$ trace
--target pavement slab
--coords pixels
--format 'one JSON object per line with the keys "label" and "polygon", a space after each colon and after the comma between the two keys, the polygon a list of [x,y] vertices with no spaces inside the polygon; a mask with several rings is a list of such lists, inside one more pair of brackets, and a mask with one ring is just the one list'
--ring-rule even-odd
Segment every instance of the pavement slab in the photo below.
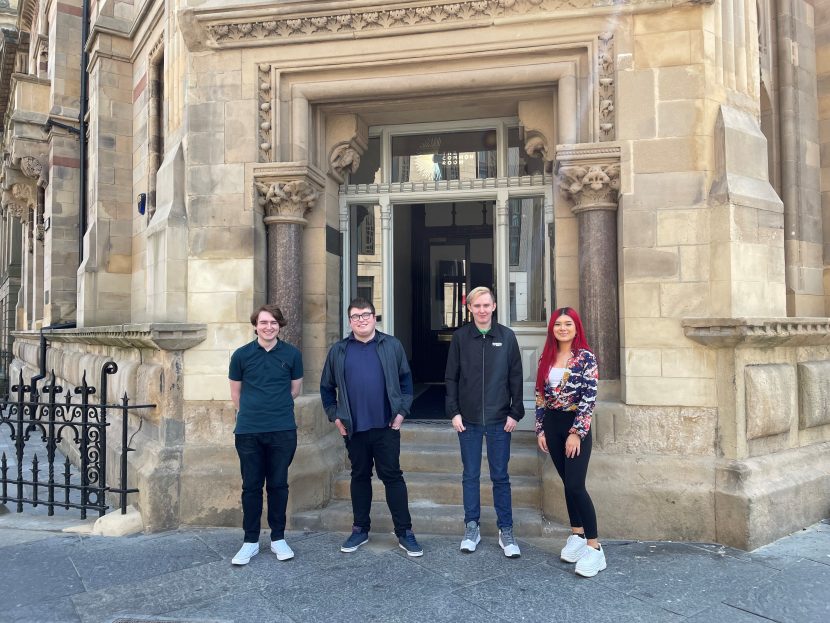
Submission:
{"label": "pavement slab", "polygon": [[604,586],[643,600],[680,615],[691,616],[731,595],[741,585],[752,585],[780,572],[765,565],[748,562],[729,554],[731,548],[724,548],[723,552],[712,552],[691,544],[668,542],[640,542],[617,547],[605,546],[609,568],[596,576],[596,582]]}
{"label": "pavement slab", "polygon": [[815,562],[811,560],[804,560],[799,564],[746,590],[736,592],[725,600],[727,604],[780,623],[802,623],[806,621],[830,621],[830,565]]}
{"label": "pavement slab", "polygon": [[297,557],[281,563],[270,551],[267,530],[261,534],[260,552],[246,567],[229,564],[242,542],[240,529],[190,529],[126,537],[83,536],[55,531],[61,519],[17,517],[17,522],[6,522],[0,521],[0,621],[18,623],[110,623],[116,620],[231,623],[283,623],[351,621],[402,623],[489,623],[551,621],[695,623],[824,623],[830,620],[830,564],[826,563],[830,524],[821,522],[751,553],[709,543],[605,541],[608,568],[590,580],[574,575],[574,565],[559,560],[560,539],[521,539],[522,557],[507,560],[494,539],[485,537],[475,553],[465,555],[458,550],[458,536],[417,535],[426,553],[420,558],[408,557],[391,532],[373,531],[368,543],[352,554],[338,551],[347,534],[327,532],[289,532],[286,536]]}

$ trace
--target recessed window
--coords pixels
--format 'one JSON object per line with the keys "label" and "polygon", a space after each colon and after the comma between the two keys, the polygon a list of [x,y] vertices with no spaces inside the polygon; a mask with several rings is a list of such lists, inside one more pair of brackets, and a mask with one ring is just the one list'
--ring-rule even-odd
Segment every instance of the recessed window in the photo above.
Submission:
{"label": "recessed window", "polygon": [[493,178],[497,176],[497,139],[495,129],[473,131],[396,136],[391,137],[392,173],[392,182],[427,182]]}

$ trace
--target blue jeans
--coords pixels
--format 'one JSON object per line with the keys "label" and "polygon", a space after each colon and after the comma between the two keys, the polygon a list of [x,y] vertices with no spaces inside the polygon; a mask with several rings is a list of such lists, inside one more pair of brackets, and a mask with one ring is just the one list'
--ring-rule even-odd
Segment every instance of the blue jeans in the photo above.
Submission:
{"label": "blue jeans", "polygon": [[286,513],[288,497],[288,469],[293,459],[297,445],[297,430],[288,430],[274,432],[235,434],[235,446],[239,456],[242,479],[242,500],[244,541],[255,544],[259,539],[263,500],[262,488],[264,484],[268,495],[268,506],[267,517],[272,541],[283,539],[286,522]]}
{"label": "blue jeans", "polygon": [[499,529],[512,527],[512,499],[508,468],[510,453],[511,433],[504,432],[504,424],[481,425],[464,422],[465,432],[458,433],[463,467],[462,487],[465,515],[464,522],[480,522],[480,479],[482,452],[482,440],[486,436],[487,444],[487,454],[492,485],[494,505]]}

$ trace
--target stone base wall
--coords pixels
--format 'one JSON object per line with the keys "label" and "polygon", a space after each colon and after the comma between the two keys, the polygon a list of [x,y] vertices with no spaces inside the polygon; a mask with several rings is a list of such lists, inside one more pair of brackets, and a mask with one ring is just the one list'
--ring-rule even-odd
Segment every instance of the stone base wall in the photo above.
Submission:
{"label": "stone base wall", "polygon": [[[120,370],[108,379],[107,403],[116,403],[126,392],[132,404],[155,404],[157,408],[141,410],[129,416],[128,431],[134,451],[128,454],[128,485],[140,489],[128,499],[141,512],[146,530],[150,532],[175,528],[181,525],[216,526],[241,526],[241,480],[233,433],[235,411],[229,401],[186,401],[182,399],[183,352],[78,343],[52,343],[47,349],[47,371],[53,371],[65,393],[80,385],[85,374],[87,383],[100,389],[100,370],[106,361],[115,361]],[[288,514],[325,506],[330,499],[333,476],[344,467],[345,450],[336,429],[329,424],[318,395],[305,395],[294,401],[298,430],[298,448],[289,473],[290,492]],[[16,383],[21,371],[25,383],[39,372],[39,335],[34,333],[14,342],[15,358],[11,366],[12,384]],[[121,415],[110,411],[107,435],[107,482],[116,487],[120,476]],[[63,441],[60,449],[77,467],[80,463],[76,445]],[[107,501],[113,507],[119,503],[116,495]]]}

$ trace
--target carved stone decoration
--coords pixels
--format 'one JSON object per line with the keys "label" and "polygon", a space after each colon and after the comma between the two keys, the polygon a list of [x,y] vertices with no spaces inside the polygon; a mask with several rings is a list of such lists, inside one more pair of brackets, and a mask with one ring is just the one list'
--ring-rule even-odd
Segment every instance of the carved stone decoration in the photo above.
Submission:
{"label": "carved stone decoration", "polygon": [[334,147],[330,157],[330,167],[332,176],[340,183],[344,183],[348,173],[355,173],[359,167],[361,158],[361,154],[350,142],[345,142]]}
{"label": "carved stone decoration", "polygon": [[295,223],[303,225],[307,223],[305,216],[314,206],[319,195],[318,190],[306,180],[296,180],[285,183],[279,182],[274,183],[260,182],[255,183],[259,196],[259,203],[265,210],[264,222],[268,225],[272,223]]}
{"label": "carved stone decoration", "polygon": [[38,179],[42,175],[43,167],[39,159],[31,156],[23,156],[20,161],[20,170],[25,176],[34,179]]}
{"label": "carved stone decoration", "polygon": [[597,62],[598,84],[599,126],[599,141],[610,141],[615,139],[615,73],[613,33],[601,33],[598,38],[598,51]]}
{"label": "carved stone decoration", "polygon": [[558,172],[560,190],[574,203],[573,212],[578,213],[585,210],[596,209],[617,209],[620,184],[620,165],[616,163],[587,165],[561,166]]}
{"label": "carved stone decoration", "polygon": [[265,64],[258,66],[258,146],[259,162],[269,162],[274,160],[273,139],[272,101],[273,91],[272,66]]}
{"label": "carved stone decoration", "polygon": [[394,4],[392,8],[367,7],[363,12],[358,9],[348,12],[333,12],[329,14],[299,14],[295,17],[239,22],[217,22],[207,24],[208,45],[215,47],[228,47],[240,42],[265,41],[280,43],[286,40],[358,32],[376,29],[404,28],[445,23],[487,19],[514,14],[526,14],[559,10],[566,8],[592,8],[592,0],[469,0],[464,2],[436,3],[419,2],[420,6],[404,8]]}
{"label": "carved stone decoration", "polygon": [[548,147],[548,142],[545,137],[538,133],[530,133],[525,143],[524,149],[528,156],[532,157],[541,158],[547,161],[553,160]]}
{"label": "carved stone decoration", "polygon": [[33,186],[27,184],[17,183],[12,186],[12,195],[16,201],[26,206],[34,206],[36,203],[36,192]]}

